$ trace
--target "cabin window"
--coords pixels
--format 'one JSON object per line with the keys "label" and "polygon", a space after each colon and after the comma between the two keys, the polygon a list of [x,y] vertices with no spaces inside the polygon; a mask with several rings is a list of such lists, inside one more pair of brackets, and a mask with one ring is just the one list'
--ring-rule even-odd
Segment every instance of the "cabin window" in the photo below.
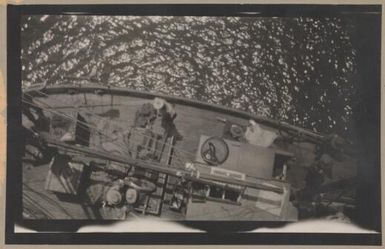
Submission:
{"label": "cabin window", "polygon": [[225,189],[224,187],[218,186],[211,186],[203,184],[197,183],[193,183],[192,188],[192,193],[194,201],[207,199],[216,201],[235,202],[235,203],[240,201],[241,195],[241,189],[237,190],[238,189],[231,190],[233,189]]}
{"label": "cabin window", "polygon": [[222,199],[223,196],[225,191],[224,190],[224,189],[219,187],[213,186],[210,187],[209,197],[215,198]]}
{"label": "cabin window", "polygon": [[235,202],[238,202],[240,199],[240,192],[231,190],[226,190],[225,193],[224,199]]}
{"label": "cabin window", "polygon": [[285,180],[287,171],[287,167],[286,164],[289,159],[290,161],[290,157],[283,155],[276,154],[274,162],[273,173],[273,178],[284,180]]}
{"label": "cabin window", "polygon": [[196,183],[196,182],[192,184],[192,194],[195,196],[200,197],[204,197],[204,198],[208,196],[209,188],[209,186],[204,184],[198,183]]}
{"label": "cabin window", "polygon": [[211,186],[210,189],[210,191],[208,196],[209,198],[228,202],[228,201],[233,202],[239,202],[241,197],[241,192],[236,190],[225,189],[220,187],[215,186]]}

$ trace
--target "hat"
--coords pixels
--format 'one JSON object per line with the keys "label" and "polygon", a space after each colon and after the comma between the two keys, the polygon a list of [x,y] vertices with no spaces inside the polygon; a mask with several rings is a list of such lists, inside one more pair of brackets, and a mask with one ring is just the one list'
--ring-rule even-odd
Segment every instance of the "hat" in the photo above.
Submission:
{"label": "hat", "polygon": [[333,163],[333,159],[327,154],[323,154],[320,158],[320,162],[325,165],[331,165]]}
{"label": "hat", "polygon": [[162,108],[164,105],[165,104],[163,99],[156,97],[154,100],[153,104],[154,108],[158,110]]}
{"label": "hat", "polygon": [[232,136],[236,138],[239,137],[241,137],[243,135],[243,131],[241,127],[238,125],[232,124],[234,125],[231,125],[230,131]]}
{"label": "hat", "polygon": [[249,123],[250,125],[255,126],[258,124],[253,120],[251,119],[250,118]]}
{"label": "hat", "polygon": [[109,205],[115,205],[120,203],[122,199],[122,197],[119,191],[113,188],[111,188],[107,191],[105,199]]}
{"label": "hat", "polygon": [[333,160],[329,155],[325,154],[323,154],[320,159],[321,167],[325,173],[329,178],[333,178]]}
{"label": "hat", "polygon": [[138,194],[136,190],[131,188],[127,189],[125,196],[127,203],[132,204],[134,204],[137,200]]}

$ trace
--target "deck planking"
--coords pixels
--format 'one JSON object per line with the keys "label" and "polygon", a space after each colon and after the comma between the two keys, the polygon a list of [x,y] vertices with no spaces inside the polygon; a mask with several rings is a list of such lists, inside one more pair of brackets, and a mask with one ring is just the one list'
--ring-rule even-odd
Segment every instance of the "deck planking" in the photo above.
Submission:
{"label": "deck planking", "polygon": [[[93,93],[81,93],[70,95],[63,93],[52,94],[48,97],[37,97],[36,100],[51,108],[45,111],[47,115],[52,114],[52,111],[58,113],[67,113],[75,111],[82,113],[91,126],[97,127],[101,119],[105,119],[109,122],[116,124],[122,131],[129,130],[134,123],[135,113],[143,104],[151,102],[151,100],[133,96],[115,95],[112,99],[110,94],[97,95]],[[179,103],[174,105],[177,116],[174,122],[177,129],[178,135],[174,144],[177,149],[176,155],[186,161],[194,161],[201,135],[212,136],[222,136],[224,124],[216,118],[225,119],[243,126],[248,125],[249,119],[220,112],[209,109],[204,109],[189,105],[184,105]],[[47,204],[55,219],[95,219],[100,218],[100,215],[88,206],[76,201],[68,202],[61,202],[60,197],[44,189],[44,182],[48,165],[38,166],[27,170],[23,168],[23,183],[28,186],[24,191],[29,195],[33,195],[38,202]],[[303,181],[305,169],[314,161],[316,150],[315,146],[304,146],[304,144],[294,144],[281,148],[294,154],[297,159],[298,169],[291,171],[292,175],[291,183],[298,188],[303,186]],[[112,109],[119,110],[119,117],[113,119],[103,118],[95,118],[95,114],[102,114]],[[351,169],[354,162],[351,159],[349,163],[342,163],[338,170],[345,172],[355,172]],[[180,215],[173,214],[171,211],[166,212],[167,206],[163,207],[165,217],[168,212],[170,218],[181,219]],[[171,160],[171,166],[176,167],[185,167],[177,160]],[[256,220],[262,216],[245,215],[245,219]],[[280,219],[273,216],[266,215],[267,219],[275,220]],[[234,217],[240,218],[242,212],[238,215],[239,210],[234,212]],[[192,217],[200,217],[197,219],[207,219],[210,217],[193,215]],[[63,203],[59,209],[54,207],[57,202]],[[269,130],[276,130],[261,124],[262,127]],[[219,207],[216,203],[212,205],[214,210]],[[40,195],[32,194],[33,191],[41,194]]]}

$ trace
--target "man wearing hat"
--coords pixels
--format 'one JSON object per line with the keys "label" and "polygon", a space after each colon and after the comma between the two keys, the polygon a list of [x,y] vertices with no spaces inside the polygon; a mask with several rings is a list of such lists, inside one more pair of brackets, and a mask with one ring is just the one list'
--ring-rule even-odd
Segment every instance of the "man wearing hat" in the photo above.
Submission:
{"label": "man wearing hat", "polygon": [[333,159],[328,155],[327,154],[323,154],[315,163],[310,166],[305,178],[305,186],[303,190],[301,191],[300,195],[300,199],[309,199],[313,198],[316,194],[318,194],[321,187],[325,180],[325,177],[332,178]]}
{"label": "man wearing hat", "polygon": [[[107,217],[114,219],[118,218],[119,219],[126,219],[126,214],[133,211],[133,205],[137,202],[138,198],[138,191],[132,188],[126,188],[121,184],[123,183],[119,182],[106,189],[104,197],[104,212]],[[124,194],[124,200],[122,195],[122,194]]]}
{"label": "man wearing hat", "polygon": [[112,186],[106,188],[105,192],[104,201],[105,199],[105,204],[112,206],[114,206],[119,205],[122,201],[121,189],[123,188],[124,184],[122,181],[117,181],[113,183]]}
{"label": "man wearing hat", "polygon": [[173,121],[176,117],[176,113],[173,106],[165,100],[161,98],[156,97],[152,103],[157,113],[156,117],[152,124],[151,130],[152,134],[152,141],[148,141],[152,143],[151,153],[155,158],[159,159],[163,150],[165,144],[170,132],[174,127]]}
{"label": "man wearing hat", "polygon": [[153,105],[156,110],[157,110],[158,114],[161,113],[161,115],[165,115],[167,114],[170,116],[171,120],[174,120],[176,116],[176,113],[172,105],[162,98],[156,97],[153,102]]}
{"label": "man wearing hat", "polygon": [[131,205],[135,204],[138,198],[138,194],[137,190],[136,190],[132,188],[128,188],[125,194],[126,202],[130,205]]}

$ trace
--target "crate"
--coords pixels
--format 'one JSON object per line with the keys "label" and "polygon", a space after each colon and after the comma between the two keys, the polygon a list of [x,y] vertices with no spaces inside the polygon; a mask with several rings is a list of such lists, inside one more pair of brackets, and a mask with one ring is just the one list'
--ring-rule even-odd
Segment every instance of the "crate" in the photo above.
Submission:
{"label": "crate", "polygon": [[91,132],[87,122],[84,117],[77,112],[69,112],[64,115],[58,115],[54,114],[51,118],[50,131],[50,136],[55,139],[64,142],[72,144],[78,144],[86,146],[89,146],[90,142],[90,136]]}
{"label": "crate", "polygon": [[84,164],[75,162],[71,162],[69,157],[64,155],[56,155],[52,160],[50,164],[50,168],[46,178],[45,189],[53,192],[74,195],[78,194],[82,176],[84,169]]}

